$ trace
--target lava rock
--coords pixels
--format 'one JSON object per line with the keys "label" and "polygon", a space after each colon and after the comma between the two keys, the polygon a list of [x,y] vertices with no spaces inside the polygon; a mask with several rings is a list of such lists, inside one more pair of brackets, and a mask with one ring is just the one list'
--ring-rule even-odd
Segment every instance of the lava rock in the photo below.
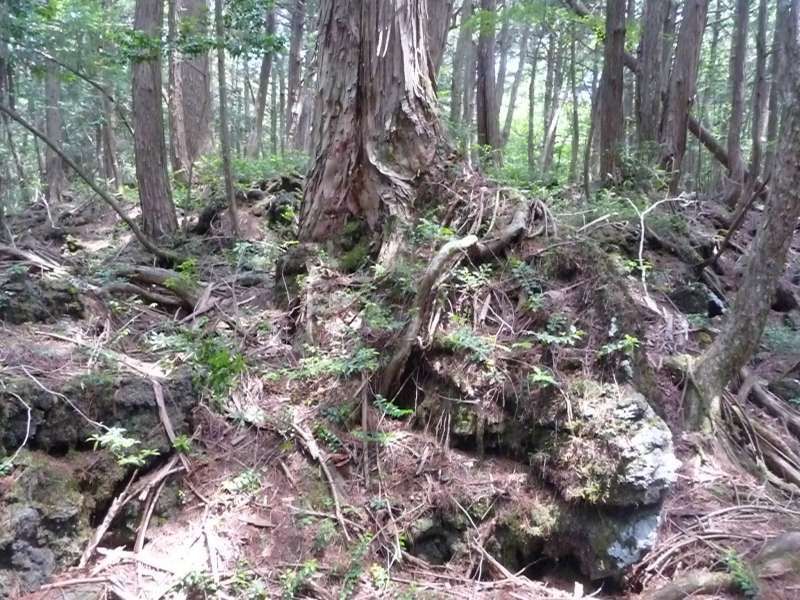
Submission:
{"label": "lava rock", "polygon": [[84,312],[84,307],[80,299],[79,290],[68,281],[61,279],[52,279],[32,275],[25,269],[12,268],[0,277],[0,321],[16,324],[31,322],[51,322],[64,315],[82,319]]}
{"label": "lava rock", "polygon": [[708,289],[704,285],[695,283],[679,287],[674,290],[669,294],[669,298],[682,313],[686,314],[707,314],[709,310],[709,303],[711,299]]}
{"label": "lava rock", "polygon": [[786,285],[782,283],[777,287],[771,307],[773,311],[784,313],[789,312],[798,308],[798,301],[793,290]]}

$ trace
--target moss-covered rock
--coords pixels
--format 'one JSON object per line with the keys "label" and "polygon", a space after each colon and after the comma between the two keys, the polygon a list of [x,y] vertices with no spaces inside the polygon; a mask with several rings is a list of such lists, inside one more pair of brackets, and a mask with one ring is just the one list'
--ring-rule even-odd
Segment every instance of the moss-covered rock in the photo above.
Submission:
{"label": "moss-covered rock", "polygon": [[28,322],[46,322],[53,321],[64,315],[81,318],[84,312],[78,289],[65,279],[34,276],[25,269],[15,267],[0,275],[0,321],[16,324]]}

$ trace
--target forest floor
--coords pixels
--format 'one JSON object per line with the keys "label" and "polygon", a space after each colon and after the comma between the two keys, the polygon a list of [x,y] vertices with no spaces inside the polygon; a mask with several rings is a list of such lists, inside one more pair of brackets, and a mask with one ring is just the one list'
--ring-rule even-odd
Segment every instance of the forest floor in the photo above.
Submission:
{"label": "forest floor", "polygon": [[224,214],[216,216],[203,234],[184,233],[175,248],[187,259],[169,271],[159,270],[108,212],[93,204],[59,206],[58,217],[33,209],[11,227],[29,232],[0,251],[0,311],[5,322],[0,353],[0,443],[13,462],[0,465],[0,598],[566,598],[680,598],[692,573],[723,576],[689,590],[696,597],[800,598],[796,532],[800,526],[800,315],[794,293],[800,281],[799,235],[760,349],[727,416],[731,429],[714,440],[682,431],[685,380],[674,357],[697,355],[711,342],[737,289],[739,260],[754,234],[761,208],[757,206],[713,269],[700,278],[692,262],[708,256],[726,223],[713,204],[688,196],[643,216],[622,191],[589,208],[563,189],[529,211],[524,236],[480,261],[459,254],[438,276],[408,360],[386,399],[379,376],[402,339],[431,259],[451,239],[471,233],[490,240],[514,214],[520,194],[488,191],[483,180],[466,181],[480,208],[466,216],[427,212],[408,233],[411,249],[389,268],[366,265],[367,252],[354,240],[342,261],[322,249],[298,247],[292,236],[297,186],[278,177],[242,206],[242,239],[231,245]]}

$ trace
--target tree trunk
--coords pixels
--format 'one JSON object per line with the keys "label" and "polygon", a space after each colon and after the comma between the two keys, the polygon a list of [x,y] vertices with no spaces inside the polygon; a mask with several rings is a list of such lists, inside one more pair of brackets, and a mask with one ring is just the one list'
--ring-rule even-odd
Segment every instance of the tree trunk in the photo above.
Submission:
{"label": "tree trunk", "polygon": [[661,96],[663,76],[663,42],[664,30],[670,3],[663,0],[645,0],[642,19],[642,29],[639,50],[639,71],[637,75],[637,114],[638,140],[641,147],[653,146],[658,141],[658,131],[661,115]]}
{"label": "tree trunk", "polygon": [[620,152],[624,136],[623,83],[623,60],[625,37],[625,21],[626,9],[625,0],[609,0],[606,12],[604,56],[603,70],[601,75],[599,100],[600,106],[601,180],[605,183],[619,182],[621,178]]}
{"label": "tree trunk", "polygon": [[592,102],[590,113],[590,119],[586,142],[584,147],[583,166],[583,184],[584,194],[587,201],[591,196],[591,158],[593,143],[594,133],[596,126],[599,94],[597,94],[598,72],[597,56],[599,51],[594,52],[595,57],[592,70],[591,91]]}
{"label": "tree trunk", "polygon": [[276,55],[272,58],[274,62],[273,69],[275,72],[272,76],[271,82],[270,103],[270,149],[273,156],[278,155],[278,140],[280,136],[278,120],[279,105],[278,90],[278,81],[279,77],[277,75],[279,60]]}
{"label": "tree trunk", "polygon": [[[61,98],[61,81],[58,67],[53,61],[48,61],[46,70],[45,83],[45,99],[46,103],[45,116],[45,133],[57,146],[63,146],[63,126],[60,106]],[[45,148],[46,198],[49,203],[58,203],[67,185],[63,162],[60,156],[49,147]]]}
{"label": "tree trunk", "polygon": [[761,171],[764,139],[766,134],[767,116],[767,103],[769,95],[769,82],[767,78],[767,49],[766,45],[768,12],[767,0],[760,0],[757,22],[756,47],[756,70],[754,86],[752,117],[752,145],[750,165],[749,169],[751,181],[755,182],[759,177]]}
{"label": "tree trunk", "polygon": [[699,59],[709,0],[686,0],[683,13],[683,18],[678,36],[675,57],[670,77],[667,104],[661,125],[662,157],[662,166],[672,173],[670,187],[672,194],[677,193],[683,160],[686,151],[689,114],[695,94]]}
{"label": "tree trunk", "polygon": [[[274,52],[270,49],[264,53],[261,62],[258,90],[255,107],[255,122],[247,143],[245,152],[247,156],[253,158],[258,156],[261,150],[264,119],[266,109],[267,97],[269,93],[271,72]],[[275,10],[270,6],[267,10],[265,17],[265,35],[270,36],[275,36]]]}
{"label": "tree trunk", "polygon": [[539,40],[531,56],[531,73],[528,92],[528,116],[527,139],[527,150],[528,168],[529,176],[532,176],[536,169],[535,140],[534,131],[535,133],[535,100],[536,80],[538,56],[541,40]]}
{"label": "tree trunk", "polygon": [[429,56],[434,75],[437,75],[443,61],[447,41],[447,37],[453,15],[453,8],[454,0],[428,0],[428,21],[427,25]]}
{"label": "tree trunk", "polygon": [[779,76],[783,69],[784,55],[784,39],[787,34],[787,25],[776,18],[771,50],[770,73],[771,88],[768,109],[767,138],[764,171],[768,176],[774,171],[776,164],[776,156],[780,115],[778,103],[779,89]]}
{"label": "tree trunk", "polygon": [[[168,159],[164,134],[164,122],[161,98],[162,83],[160,49],[155,47],[147,56],[140,57],[133,67],[132,99],[133,105],[135,163],[144,230],[145,234],[155,239],[174,233],[177,229],[177,219],[172,199],[167,170]],[[143,35],[159,39],[163,20],[163,0],[137,0],[134,19],[134,29]]]}
{"label": "tree trunk", "polygon": [[[699,114],[700,119],[708,118],[709,125],[712,130],[718,130],[720,123],[720,106],[724,106],[725,102],[719,97],[718,90],[721,86],[719,84],[719,71],[718,60],[722,19],[722,0],[716,0],[715,8],[711,28],[711,38],[705,83],[706,91],[703,95],[703,102],[700,107]],[[712,163],[710,174],[709,188],[714,187],[721,176],[721,169],[717,163]]]}
{"label": "tree trunk", "polygon": [[119,171],[116,138],[114,131],[114,112],[109,99],[103,96],[101,100],[103,108],[103,121],[100,127],[101,144],[103,175],[110,189],[117,191],[121,188],[122,183]]}
{"label": "tree trunk", "polygon": [[577,41],[577,32],[574,26],[570,43],[570,85],[572,97],[572,122],[571,126],[572,132],[571,152],[569,172],[569,182],[574,183],[577,178],[577,166],[578,162],[580,125],[579,119],[578,104],[577,65],[576,49]]}
{"label": "tree trunk", "polygon": [[226,198],[230,210],[231,230],[234,237],[239,237],[238,217],[231,162],[231,154],[228,119],[228,109],[226,79],[224,32],[222,0],[214,0],[216,42],[217,48],[219,111],[219,123],[222,161]]}
{"label": "tree trunk", "polygon": [[543,135],[542,151],[540,168],[542,176],[546,176],[550,172],[554,155],[555,142],[563,103],[562,93],[564,80],[563,72],[564,46],[562,38],[553,33],[554,38],[549,52],[550,58],[547,59],[552,62],[550,86],[550,93],[546,95],[546,114]]}
{"label": "tree trunk", "polygon": [[455,126],[460,123],[465,102],[465,90],[466,68],[469,62],[469,54],[472,37],[472,31],[469,25],[469,20],[473,12],[473,5],[472,0],[464,0],[461,9],[460,27],[453,58],[450,112],[450,123]]}
{"label": "tree trunk", "polygon": [[478,51],[477,45],[473,37],[470,35],[467,45],[467,54],[465,62],[463,106],[463,113],[461,121],[463,134],[463,152],[469,161],[471,159],[474,138],[473,125],[476,114],[475,110],[476,102],[476,86]]}
{"label": "tree trunk", "polygon": [[503,145],[507,144],[511,131],[519,89],[524,76],[528,47],[528,42],[530,35],[530,25],[526,25],[523,29],[522,35],[520,39],[520,43],[518,59],[518,68],[516,72],[512,83],[507,110],[502,131],[502,141]]}
{"label": "tree trunk", "polygon": [[778,0],[778,22],[784,22],[788,30],[784,45],[786,60],[780,81],[778,104],[782,110],[781,140],[776,171],[764,216],[747,256],[742,280],[724,326],[712,344],[700,358],[691,375],[699,393],[690,407],[689,425],[695,429],[706,428],[717,416],[719,403],[718,398],[731,379],[750,359],[757,348],[766,323],[777,284],[784,270],[787,252],[800,214],[800,124],[800,41],[798,37],[798,18],[800,14],[800,0]]}
{"label": "tree trunk", "polygon": [[444,140],[435,111],[434,70],[428,47],[428,0],[386,0],[382,2],[361,2],[357,0],[321,0],[318,37],[319,65],[318,106],[322,107],[315,116],[315,158],[307,179],[301,211],[299,237],[302,241],[339,239],[348,220],[362,221],[371,231],[373,241],[380,239],[380,260],[388,260],[396,254],[404,235],[400,225],[408,221],[415,197],[418,173],[435,171],[438,151]]}
{"label": "tree trunk", "polygon": [[289,46],[285,122],[286,139],[290,140],[294,138],[295,122],[300,113],[300,90],[302,65],[301,56],[306,15],[306,0],[294,0],[291,10],[290,29],[290,42]]}
{"label": "tree trunk", "polygon": [[736,5],[734,27],[734,39],[731,56],[729,77],[730,85],[731,109],[728,121],[727,146],[729,169],[730,189],[728,193],[728,203],[732,206],[736,205],[737,200],[741,194],[744,181],[745,164],[742,157],[741,142],[741,131],[743,127],[744,111],[744,68],[747,50],[747,37],[749,21],[749,10],[750,0],[736,0]]}
{"label": "tree trunk", "polygon": [[[177,49],[171,49],[169,69],[169,106],[170,128],[172,134],[171,153],[171,162],[174,174],[185,182],[191,166],[199,156],[210,149],[211,117],[210,78],[209,73],[209,58],[207,52],[193,56],[180,53]],[[170,29],[170,38],[176,41],[179,29],[193,36],[205,36],[208,28],[208,8],[205,0],[170,0],[170,17],[168,21]]]}
{"label": "tree trunk", "polygon": [[[478,51],[476,103],[477,113],[477,139],[480,146],[490,151],[489,161],[494,162],[499,162],[500,157],[496,150],[500,149],[502,145],[499,128],[499,112],[496,102],[497,98],[494,61],[495,49],[495,26],[493,18],[483,18],[480,25]],[[496,10],[496,0],[481,0],[481,8],[484,14],[493,14]]]}
{"label": "tree trunk", "polygon": [[[632,146],[634,142],[634,138],[636,130],[635,99],[636,92],[635,87],[636,74],[623,71],[623,102],[624,112],[623,119],[624,133],[623,137],[627,146]],[[626,15],[626,31],[633,31],[636,27],[636,0],[627,0]],[[623,49],[623,60],[624,58],[624,47]]]}
{"label": "tree trunk", "polygon": [[[509,16],[503,14],[504,11],[500,10],[502,17],[502,23],[500,32],[497,38],[496,51],[498,55],[498,64],[495,91],[495,105],[498,111],[501,110],[505,92],[505,83],[507,75],[508,59],[509,51],[511,43],[512,33]],[[499,10],[495,8],[496,13]]]}

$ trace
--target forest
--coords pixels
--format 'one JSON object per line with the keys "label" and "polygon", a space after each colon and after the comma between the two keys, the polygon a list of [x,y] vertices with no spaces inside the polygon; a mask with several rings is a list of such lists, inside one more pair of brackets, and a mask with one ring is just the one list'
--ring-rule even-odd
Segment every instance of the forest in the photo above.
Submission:
{"label": "forest", "polygon": [[0,600],[411,599],[800,599],[800,5],[800,0],[0,0],[0,332]]}

